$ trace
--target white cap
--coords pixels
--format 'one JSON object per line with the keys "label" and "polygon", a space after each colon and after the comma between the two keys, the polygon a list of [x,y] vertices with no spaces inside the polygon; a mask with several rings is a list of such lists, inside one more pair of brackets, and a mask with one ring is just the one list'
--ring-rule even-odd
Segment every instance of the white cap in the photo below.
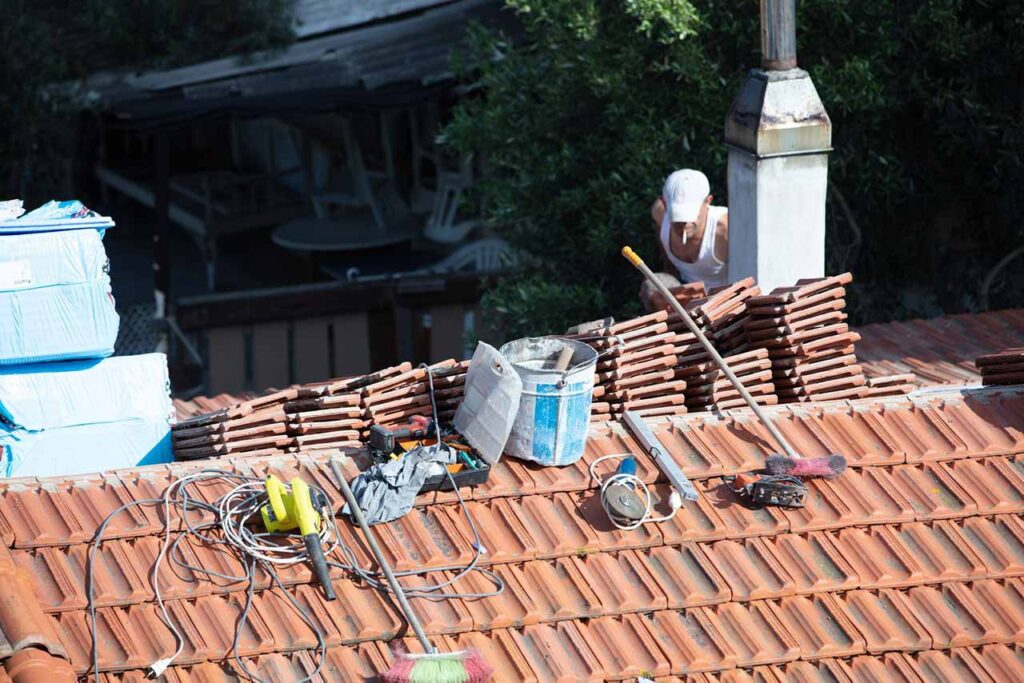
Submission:
{"label": "white cap", "polygon": [[710,186],[707,177],[700,171],[689,169],[674,171],[665,181],[663,191],[663,196],[670,221],[674,223],[678,222],[687,223],[695,221],[699,214],[701,206],[710,193]]}

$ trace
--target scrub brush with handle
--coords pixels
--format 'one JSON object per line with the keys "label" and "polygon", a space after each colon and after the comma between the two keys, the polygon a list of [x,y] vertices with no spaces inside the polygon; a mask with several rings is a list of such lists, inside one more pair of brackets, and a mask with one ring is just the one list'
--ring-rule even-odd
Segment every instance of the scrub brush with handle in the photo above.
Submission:
{"label": "scrub brush with handle", "polygon": [[832,478],[842,473],[846,467],[846,459],[840,455],[832,455],[814,458],[802,458],[775,425],[767,417],[724,359],[717,351],[680,303],[652,272],[640,257],[628,246],[623,246],[621,254],[644,275],[651,284],[657,288],[687,327],[696,337],[701,344],[760,421],[784,450],[786,455],[770,455],[766,460],[765,467],[769,474],[776,475],[788,474],[792,476],[809,478],[814,477]]}
{"label": "scrub brush with handle", "polygon": [[388,683],[485,683],[492,678],[493,670],[476,650],[465,650],[448,653],[440,652],[431,643],[377,542],[375,536],[363,517],[362,512],[336,458],[331,457],[331,468],[353,519],[357,522],[402,612],[424,650],[423,654],[393,652],[395,661],[390,670],[383,674],[383,682]]}

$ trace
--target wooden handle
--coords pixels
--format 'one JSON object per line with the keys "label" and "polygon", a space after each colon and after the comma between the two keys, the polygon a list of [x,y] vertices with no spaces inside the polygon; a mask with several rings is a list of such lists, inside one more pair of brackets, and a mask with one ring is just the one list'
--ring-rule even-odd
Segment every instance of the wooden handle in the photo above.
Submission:
{"label": "wooden handle", "polygon": [[559,372],[564,372],[568,367],[574,352],[572,348],[567,345],[561,352],[557,360],[553,369]]}

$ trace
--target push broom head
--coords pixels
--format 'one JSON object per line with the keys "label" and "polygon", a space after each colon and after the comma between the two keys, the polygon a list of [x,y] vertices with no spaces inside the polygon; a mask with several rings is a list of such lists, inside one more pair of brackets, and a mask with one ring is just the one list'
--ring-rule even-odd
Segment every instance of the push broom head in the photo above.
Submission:
{"label": "push broom head", "polygon": [[813,458],[793,458],[781,455],[771,455],[766,458],[765,465],[767,473],[773,475],[787,475],[806,478],[814,478],[818,477],[830,479],[842,474],[846,468],[846,459],[841,455],[834,454],[826,456]]}
{"label": "push broom head", "polygon": [[383,676],[384,683],[485,683],[492,678],[493,670],[476,650],[467,650],[449,653],[415,654],[393,650],[394,664]]}

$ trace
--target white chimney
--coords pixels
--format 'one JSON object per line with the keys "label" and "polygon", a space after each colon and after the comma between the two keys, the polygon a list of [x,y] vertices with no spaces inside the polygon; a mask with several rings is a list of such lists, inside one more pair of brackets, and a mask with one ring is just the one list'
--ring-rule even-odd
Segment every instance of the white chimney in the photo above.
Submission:
{"label": "white chimney", "polygon": [[753,275],[764,293],[802,278],[824,276],[825,216],[828,153],[831,148],[831,123],[808,73],[796,67],[795,38],[795,0],[761,0],[762,68],[751,70],[730,110],[725,126],[725,141],[728,147],[729,243],[728,269],[731,282]]}

